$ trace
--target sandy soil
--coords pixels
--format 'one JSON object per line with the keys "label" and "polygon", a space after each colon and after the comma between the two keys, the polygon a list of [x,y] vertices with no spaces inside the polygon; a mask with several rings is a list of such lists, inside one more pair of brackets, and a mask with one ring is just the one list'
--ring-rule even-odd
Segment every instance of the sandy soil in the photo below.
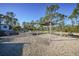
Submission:
{"label": "sandy soil", "polygon": [[23,33],[25,34],[21,34],[17,36],[12,36],[0,37],[0,55],[5,56],[79,56],[79,38],[66,37],[62,36],[53,35],[52,33],[50,41],[49,39],[49,34],[34,35],[27,33]]}

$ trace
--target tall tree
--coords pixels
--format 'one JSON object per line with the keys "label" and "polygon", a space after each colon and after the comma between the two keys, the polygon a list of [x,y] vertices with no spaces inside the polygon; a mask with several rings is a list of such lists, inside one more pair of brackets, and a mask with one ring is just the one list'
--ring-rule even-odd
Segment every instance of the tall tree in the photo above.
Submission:
{"label": "tall tree", "polygon": [[71,20],[72,26],[73,27],[75,23],[73,19],[75,17],[72,15],[71,14],[68,18]]}
{"label": "tall tree", "polygon": [[77,26],[78,25],[78,21],[79,15],[79,2],[76,7],[76,9],[75,7],[72,13],[69,17],[71,19],[72,23],[72,25],[75,25],[75,21]]}
{"label": "tall tree", "polygon": [[16,15],[12,12],[7,12],[5,18],[6,16],[7,22],[10,22],[8,23],[12,26],[16,25],[15,24],[16,19],[14,18],[15,16]]}
{"label": "tall tree", "polygon": [[67,16],[63,14],[59,14],[60,20],[59,18],[61,29],[63,32],[65,25],[64,21]]}
{"label": "tall tree", "polygon": [[12,18],[16,16],[15,15],[13,12],[7,12],[6,15]]}
{"label": "tall tree", "polygon": [[[53,21],[54,19],[56,11],[60,8],[59,7],[58,5],[52,5],[48,7],[47,6],[46,15],[48,19],[49,17],[48,21],[50,26],[49,25],[50,33],[51,34],[52,21],[55,22]],[[50,37],[49,35],[49,39],[52,39]]]}
{"label": "tall tree", "polygon": [[11,25],[11,21],[13,20],[10,19],[12,18],[6,15],[4,16],[5,22],[5,24]]}
{"label": "tall tree", "polygon": [[4,15],[2,14],[0,14],[0,25],[3,20]]}

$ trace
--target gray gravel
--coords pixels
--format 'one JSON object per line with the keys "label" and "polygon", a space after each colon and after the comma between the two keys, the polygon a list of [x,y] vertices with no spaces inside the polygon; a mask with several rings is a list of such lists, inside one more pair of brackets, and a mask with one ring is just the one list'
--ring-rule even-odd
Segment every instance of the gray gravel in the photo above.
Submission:
{"label": "gray gravel", "polygon": [[[72,45],[73,43],[74,42],[75,42],[73,46],[73,50],[75,46],[78,47],[79,45],[75,43],[79,41],[75,40],[77,38],[60,37],[62,36],[51,35],[51,41],[49,41],[48,37],[49,39],[48,34],[37,35],[33,35],[29,33],[21,33],[20,35],[12,36],[10,36],[0,37],[0,56],[15,56],[30,55],[54,55],[53,51],[54,52],[57,54],[59,53],[55,52],[55,50],[57,50],[52,47],[56,47],[57,49],[61,47],[60,46],[57,46],[59,45],[63,45],[65,42],[66,44],[65,45],[69,45],[68,49],[69,48],[72,47],[69,42],[71,42]],[[75,55],[73,53],[70,55]],[[58,45],[55,45],[57,42]],[[62,55],[62,53],[59,54]],[[78,50],[77,47],[76,49]],[[68,51],[67,54],[68,56]],[[73,42],[72,41],[73,38]],[[65,46],[62,47],[63,48]],[[70,49],[69,51],[71,51]],[[44,54],[43,52],[44,50]]]}

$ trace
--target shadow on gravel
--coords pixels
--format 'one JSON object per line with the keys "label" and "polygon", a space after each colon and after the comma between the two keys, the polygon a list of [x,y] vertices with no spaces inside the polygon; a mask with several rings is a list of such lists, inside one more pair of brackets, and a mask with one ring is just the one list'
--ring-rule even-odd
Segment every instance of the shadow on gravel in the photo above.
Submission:
{"label": "shadow on gravel", "polygon": [[74,38],[79,38],[79,36],[77,35],[69,35]]}
{"label": "shadow on gravel", "polygon": [[0,43],[0,56],[21,56],[22,54],[23,45],[25,44],[22,43]]}
{"label": "shadow on gravel", "polygon": [[13,38],[10,38],[0,37],[0,43],[3,42],[9,42],[13,40]]}

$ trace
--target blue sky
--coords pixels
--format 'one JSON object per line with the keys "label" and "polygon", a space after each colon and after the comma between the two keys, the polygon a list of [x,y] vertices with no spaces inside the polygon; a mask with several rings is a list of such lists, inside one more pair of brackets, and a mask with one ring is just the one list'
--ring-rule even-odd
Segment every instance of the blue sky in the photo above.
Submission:
{"label": "blue sky", "polygon": [[[46,11],[46,7],[51,5],[51,3],[2,3],[4,4],[0,3],[0,13],[5,14],[7,13],[5,12],[11,11],[9,12],[14,12],[16,15],[16,19],[17,17],[20,23],[25,22],[23,21],[29,22],[33,20],[39,20],[40,18],[40,17],[44,16]],[[60,6],[60,9],[57,11],[59,12],[66,15],[70,15],[75,7],[76,7],[76,4],[71,3],[73,4],[63,3],[64,4],[59,3],[61,4],[56,3]],[[52,4],[53,4],[53,3],[52,2]],[[67,21],[66,20],[66,22],[67,22]]]}

